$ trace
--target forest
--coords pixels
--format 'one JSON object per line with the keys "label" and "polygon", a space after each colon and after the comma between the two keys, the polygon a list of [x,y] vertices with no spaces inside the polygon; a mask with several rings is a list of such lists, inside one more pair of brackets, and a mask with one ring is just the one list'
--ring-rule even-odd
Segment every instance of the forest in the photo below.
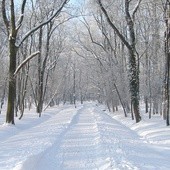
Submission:
{"label": "forest", "polygon": [[118,106],[121,106],[125,117],[130,116],[138,123],[142,120],[140,108],[140,104],[143,103],[145,107],[145,112],[150,120],[155,113],[165,120],[167,127],[170,123],[169,118],[170,97],[169,99],[170,57],[170,0],[82,0],[78,1],[72,0],[1,0],[0,17],[0,106],[0,113],[3,107],[6,107],[6,123],[15,124],[15,118],[23,119],[25,108],[30,109],[35,106],[38,117],[42,115],[44,110],[55,105],[71,103],[76,107],[77,102],[92,101],[97,101],[98,103],[105,104],[110,112],[114,112],[118,110]]}

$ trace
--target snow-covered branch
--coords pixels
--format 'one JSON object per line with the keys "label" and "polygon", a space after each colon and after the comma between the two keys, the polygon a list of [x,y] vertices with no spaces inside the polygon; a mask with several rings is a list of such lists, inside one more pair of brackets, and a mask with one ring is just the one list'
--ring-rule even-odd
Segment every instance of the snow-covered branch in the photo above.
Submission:
{"label": "snow-covered branch", "polygon": [[30,60],[38,54],[41,52],[38,51],[32,54],[28,57],[19,65],[14,73],[14,76],[18,75],[17,74],[24,65]]}
{"label": "snow-covered branch", "polygon": [[5,24],[8,35],[9,33],[9,21],[7,17],[6,11],[5,0],[2,0],[2,14],[3,20]]}
{"label": "snow-covered branch", "polygon": [[25,34],[25,35],[21,40],[17,46],[20,47],[23,42],[32,34],[36,31],[43,26],[47,24],[57,16],[58,16],[65,5],[68,1],[69,0],[64,0],[64,1],[60,7],[50,18],[45,21],[41,23],[37,26],[33,28]]}
{"label": "snow-covered branch", "polygon": [[140,4],[142,0],[138,0],[138,1],[133,11],[132,15],[132,19],[135,20],[135,15],[139,8]]}
{"label": "snow-covered branch", "polygon": [[17,31],[18,31],[21,26],[24,16],[24,12],[26,3],[26,0],[23,0],[21,8],[21,14],[17,22],[16,32]]}
{"label": "snow-covered branch", "polygon": [[102,3],[101,0],[97,0],[98,4],[99,4],[100,8],[103,12],[109,24],[116,33],[121,40],[125,45],[127,48],[131,50],[131,45],[129,43],[121,33],[115,25],[111,20],[105,8],[104,8]]}
{"label": "snow-covered branch", "polygon": [[81,21],[85,26],[86,27],[90,37],[92,43],[93,43],[99,46],[105,51],[105,50],[104,46],[100,43],[95,41],[91,32],[90,26],[89,25],[85,18],[83,16],[84,21],[85,22]]}

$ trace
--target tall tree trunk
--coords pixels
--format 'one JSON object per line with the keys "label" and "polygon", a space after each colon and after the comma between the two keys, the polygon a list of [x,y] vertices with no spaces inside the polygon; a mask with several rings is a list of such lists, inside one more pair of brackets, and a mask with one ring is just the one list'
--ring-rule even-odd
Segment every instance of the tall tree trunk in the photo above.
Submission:
{"label": "tall tree trunk", "polygon": [[6,15],[5,2],[6,1],[2,1],[3,14],[3,18],[6,25],[8,34],[9,42],[9,68],[8,93],[7,111],[6,116],[6,123],[16,124],[14,122],[14,115],[16,96],[16,80],[14,76],[14,73],[16,69],[16,62],[17,50],[18,50],[15,44],[16,42],[17,32],[15,22],[15,14],[14,1],[12,0],[10,2],[10,20],[9,22]]}
{"label": "tall tree trunk", "polygon": [[134,113],[136,121],[137,124],[141,119],[140,113],[139,110],[139,67],[138,63],[139,63],[138,59],[136,55],[137,55],[136,48],[136,40],[134,26],[134,17],[135,11],[134,11],[132,16],[130,15],[129,8],[130,2],[129,0],[125,0],[125,6],[126,20],[128,28],[129,36],[129,43],[131,47],[132,48],[128,48],[129,52],[129,64],[130,84],[131,100]]}
{"label": "tall tree trunk", "polygon": [[170,83],[169,84],[170,78],[170,52],[168,52],[167,57],[167,87],[166,85],[167,91],[167,108],[166,112],[167,110],[166,117],[166,125],[169,126],[170,125],[169,114],[170,116],[169,110],[170,112],[169,106],[170,108],[170,93],[169,89],[170,91],[169,87]]}
{"label": "tall tree trunk", "polygon": [[115,83],[114,82],[114,86],[116,90],[118,97],[123,109],[125,117],[127,117],[127,114],[124,103],[123,102],[118,89]]}
{"label": "tall tree trunk", "polygon": [[101,1],[102,0],[98,0],[99,5],[105,16],[109,24],[118,36],[122,42],[123,43],[124,43],[128,50],[129,54],[129,72],[130,88],[131,98],[132,108],[134,112],[135,118],[137,124],[141,119],[141,118],[139,110],[139,63],[138,59],[136,55],[138,55],[136,51],[136,43],[135,36],[134,25],[135,15],[139,7],[141,0],[138,1],[135,8],[132,12],[132,14],[130,14],[129,10],[131,9],[129,8],[131,1],[127,0],[123,1],[125,2],[125,11],[126,21],[128,29],[129,36],[129,40],[127,41],[125,37],[118,29],[112,21],[109,16]]}
{"label": "tall tree trunk", "polygon": [[138,67],[136,61],[136,57],[133,50],[129,51],[129,65],[130,69],[129,67],[130,81],[130,87],[131,97],[132,107],[135,117],[136,123],[138,123],[141,119],[140,113],[139,110],[139,72]]}
{"label": "tall tree trunk", "polygon": [[76,108],[76,65],[74,60],[73,73],[73,100],[75,108]]}
{"label": "tall tree trunk", "polygon": [[[50,40],[52,33],[51,35],[52,30],[53,22],[49,22],[51,23],[47,24],[47,31],[46,44],[45,48],[46,51],[45,56],[43,61],[42,58],[42,54],[39,55],[38,62],[39,63],[38,68],[38,75],[39,79],[38,90],[38,95],[37,110],[37,114],[38,112],[40,117],[43,109],[44,100],[46,93],[47,85],[49,74],[49,69],[47,72],[46,80],[44,80],[45,78],[45,71],[48,57],[49,57],[50,44]],[[42,28],[40,28],[39,43],[39,51],[43,50],[42,49],[42,39],[43,33]]]}
{"label": "tall tree trunk", "polygon": [[42,28],[40,28],[39,39],[39,49],[40,53],[38,57],[38,78],[37,93],[37,106],[36,110],[39,115],[40,118],[41,116],[42,111],[43,107],[42,109],[43,105],[42,103],[43,93],[43,81],[42,66],[42,52],[41,54],[42,48],[42,39],[43,33]]}
{"label": "tall tree trunk", "polygon": [[69,0],[64,0],[61,5],[54,13],[51,17],[33,28],[25,34],[16,47],[16,45],[15,45],[17,37],[17,34],[19,30],[21,27],[24,17],[25,6],[27,1],[28,0],[23,0],[21,3],[21,11],[20,16],[16,22],[15,13],[16,9],[15,8],[14,0],[8,0],[10,7],[6,9],[6,0],[2,0],[1,3],[2,11],[2,15],[4,23],[6,27],[6,31],[8,36],[9,42],[9,75],[8,100],[6,118],[6,122],[9,123],[14,124],[14,112],[16,97],[16,79],[14,75],[16,68],[16,59],[18,49],[25,40],[32,34],[40,28],[41,28],[45,25],[46,25],[57,16],[58,16],[65,5],[68,1]]}
{"label": "tall tree trunk", "polygon": [[165,66],[166,68],[166,72],[165,74],[166,78],[165,92],[166,112],[166,125],[169,126],[170,124],[169,116],[170,98],[169,93],[170,93],[169,89],[170,73],[170,33],[169,35],[170,31],[170,4],[169,0],[166,1],[165,11],[166,13],[165,12],[166,19],[165,17],[166,21],[165,19],[166,26],[165,37],[165,50],[166,62]]}
{"label": "tall tree trunk", "polygon": [[14,124],[14,112],[16,97],[16,80],[14,76],[14,73],[16,69],[16,63],[17,47],[15,45],[15,38],[14,40],[12,36],[9,41],[9,46],[10,52],[9,56],[10,62],[9,71],[9,75],[8,94],[7,110],[6,117],[6,123],[10,123]]}

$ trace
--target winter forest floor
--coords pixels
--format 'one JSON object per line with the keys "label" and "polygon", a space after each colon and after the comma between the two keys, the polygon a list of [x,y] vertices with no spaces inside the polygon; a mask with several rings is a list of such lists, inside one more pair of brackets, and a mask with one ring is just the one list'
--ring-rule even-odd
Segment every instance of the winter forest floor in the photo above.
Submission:
{"label": "winter forest floor", "polygon": [[41,118],[35,118],[38,117],[33,111],[26,113],[21,121],[16,119],[16,125],[14,126],[3,124],[4,120],[4,114],[0,115],[0,170],[170,170],[170,128],[165,126],[165,124],[161,118],[157,116],[150,120],[143,116],[143,121],[137,124],[136,124],[128,118],[123,117],[122,111],[115,113],[109,113],[103,109],[103,106],[98,106],[94,103],[89,102],[74,108],[74,106],[68,105],[51,108],[44,112]]}

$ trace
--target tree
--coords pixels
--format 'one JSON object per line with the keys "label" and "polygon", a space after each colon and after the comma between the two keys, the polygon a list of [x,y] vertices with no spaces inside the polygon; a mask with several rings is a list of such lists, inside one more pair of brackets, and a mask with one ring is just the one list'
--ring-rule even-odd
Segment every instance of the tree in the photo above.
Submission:
{"label": "tree", "polygon": [[139,0],[137,4],[132,13],[131,15],[130,12],[130,5],[131,1],[127,0],[123,1],[125,2],[125,11],[126,21],[128,29],[128,34],[129,40],[126,40],[125,35],[124,37],[115,25],[111,20],[106,10],[103,5],[102,1],[101,0],[97,0],[97,1],[107,20],[112,29],[113,29],[127,48],[129,53],[129,72],[131,99],[133,109],[135,116],[136,122],[138,122],[142,119],[141,118],[139,110],[139,71],[138,54],[136,48],[136,41],[134,24],[135,20],[135,15],[138,9],[141,2],[141,0]]}
{"label": "tree", "polygon": [[14,0],[10,0],[9,15],[9,17],[8,18],[7,12],[8,12],[6,7],[7,3],[6,0],[2,0],[2,14],[4,23],[6,27],[7,37],[8,35],[8,39],[9,61],[9,67],[8,94],[8,100],[6,118],[6,122],[9,123],[14,124],[14,110],[16,98],[16,79],[14,75],[15,69],[16,71],[17,61],[17,53],[19,48],[24,41],[31,35],[40,28],[47,24],[57,16],[58,16],[65,5],[68,1],[69,0],[64,0],[61,4],[61,6],[55,11],[53,15],[48,18],[48,19],[34,27],[24,35],[22,39],[18,42],[20,43],[17,42],[18,37],[18,33],[22,25],[24,19],[24,15],[26,3],[28,1],[24,0],[23,0],[21,6],[21,10],[20,15],[17,21],[16,22],[17,14],[16,16],[15,2]]}
{"label": "tree", "polygon": [[165,65],[166,69],[165,76],[165,100],[166,104],[165,108],[166,106],[165,112],[166,110],[166,123],[168,127],[170,124],[169,115],[170,115],[169,111],[170,111],[169,109],[170,105],[170,93],[169,89],[170,83],[169,85],[170,77],[170,1],[168,0],[166,0],[165,7],[165,22],[166,26],[165,37],[165,51],[166,61]]}

